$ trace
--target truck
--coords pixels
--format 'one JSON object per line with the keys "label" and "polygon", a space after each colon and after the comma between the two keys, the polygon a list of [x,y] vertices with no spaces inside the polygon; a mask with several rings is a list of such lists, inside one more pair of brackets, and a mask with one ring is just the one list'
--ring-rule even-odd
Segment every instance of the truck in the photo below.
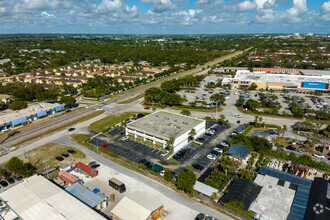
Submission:
{"label": "truck", "polygon": [[111,178],[109,181],[109,186],[110,186],[115,189],[121,193],[125,192],[126,190],[125,184],[115,178]]}

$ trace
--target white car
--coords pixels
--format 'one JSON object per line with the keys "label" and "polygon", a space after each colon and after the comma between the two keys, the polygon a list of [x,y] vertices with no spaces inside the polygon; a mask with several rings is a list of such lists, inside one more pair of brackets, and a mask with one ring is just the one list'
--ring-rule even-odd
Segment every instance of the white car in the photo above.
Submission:
{"label": "white car", "polygon": [[166,151],[162,153],[161,156],[165,157],[166,156],[169,154],[169,151]]}
{"label": "white car", "polygon": [[127,135],[126,137],[125,135],[122,139],[123,141],[128,139]]}
{"label": "white car", "polygon": [[217,158],[218,157],[214,154],[209,154],[208,153],[207,158],[211,160],[216,160]]}
{"label": "white car", "polygon": [[318,158],[325,159],[324,155],[317,153],[315,153],[312,155]]}
{"label": "white car", "polygon": [[230,146],[225,142],[221,142],[220,144],[226,147]]}
{"label": "white car", "polygon": [[160,176],[164,176],[165,174],[165,170],[162,170],[159,172]]}
{"label": "white car", "polygon": [[218,148],[214,148],[214,152],[215,151],[221,154],[223,153],[223,150],[222,150]]}
{"label": "white car", "polygon": [[241,115],[237,114],[233,115],[238,118],[241,118]]}
{"label": "white car", "polygon": [[239,93],[236,92],[233,94],[237,95]]}

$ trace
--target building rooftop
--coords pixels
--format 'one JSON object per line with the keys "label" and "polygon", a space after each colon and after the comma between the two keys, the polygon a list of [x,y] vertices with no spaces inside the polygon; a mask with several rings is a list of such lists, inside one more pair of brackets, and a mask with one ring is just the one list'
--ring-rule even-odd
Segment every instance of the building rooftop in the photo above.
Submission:
{"label": "building rooftop", "polygon": [[254,181],[257,185],[262,186],[262,188],[258,196],[255,200],[251,205],[249,209],[250,210],[258,214],[255,215],[255,219],[269,219],[286,220],[288,215],[290,212],[290,208],[294,199],[295,195],[295,190],[290,188],[289,189],[290,184],[284,184],[284,186],[278,184],[279,180],[276,178],[266,175],[261,175],[259,174]]}
{"label": "building rooftop", "polygon": [[189,131],[196,126],[204,121],[204,120],[169,112],[162,110],[151,114],[139,119],[127,124],[127,127],[133,129],[150,134],[163,138],[167,140],[171,137],[176,138]]}
{"label": "building rooftop", "polygon": [[154,211],[160,207],[162,206],[162,204],[157,198],[153,197],[149,194],[144,193],[140,192],[137,191],[126,196],[113,208],[111,212],[122,219],[129,220],[146,220],[152,213]]}
{"label": "building rooftop", "polygon": [[245,209],[248,209],[253,201],[256,199],[260,192],[262,187],[254,183],[250,180],[246,179],[236,179],[230,186],[227,193],[219,200],[224,203],[228,203],[232,201],[239,201],[243,204]]}
{"label": "building rooftop", "polygon": [[90,190],[79,183],[76,183],[66,188],[65,191],[67,192],[90,207],[93,208],[98,205],[104,201],[104,198],[96,194]]}
{"label": "building rooftop", "polygon": [[[105,219],[105,218],[60,188],[42,176],[34,175],[0,194],[0,198],[6,201],[9,206],[24,220],[37,220],[52,219],[57,220],[70,219],[74,220],[89,219]],[[8,220],[13,218],[4,216],[5,213],[1,213],[1,216]]]}
{"label": "building rooftop", "polygon": [[62,105],[58,103],[53,104],[51,103],[39,103],[37,104],[30,105],[26,108],[21,110],[16,111],[8,110],[6,111],[8,112],[0,113],[0,125],[6,123],[10,122],[10,121],[21,117],[28,116],[35,114],[38,112],[46,110],[52,109],[57,106],[58,106]]}
{"label": "building rooftop", "polygon": [[201,182],[197,181],[196,182],[193,188],[194,188],[194,190],[198,192],[204,194],[202,195],[210,196],[208,197],[212,196],[213,193],[217,193],[218,191],[218,189],[212,187]]}
{"label": "building rooftop", "polygon": [[238,70],[233,80],[247,81],[262,82],[266,82],[287,83],[291,83],[314,82],[318,82],[329,83],[330,79],[330,75],[319,75],[315,76],[311,75],[304,75],[284,74],[271,74],[263,72],[254,72],[242,71]]}
{"label": "building rooftop", "polygon": [[248,156],[251,151],[252,150],[248,147],[244,145],[239,145],[235,144],[230,147],[230,149],[226,152],[224,153],[232,155],[237,155],[239,158],[244,159]]}

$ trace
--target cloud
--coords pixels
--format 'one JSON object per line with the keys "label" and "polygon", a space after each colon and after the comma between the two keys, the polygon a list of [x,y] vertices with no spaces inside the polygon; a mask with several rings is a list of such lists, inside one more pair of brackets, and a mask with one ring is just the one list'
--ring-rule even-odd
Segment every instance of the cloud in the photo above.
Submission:
{"label": "cloud", "polygon": [[239,10],[243,12],[250,11],[254,10],[256,8],[256,4],[252,2],[248,1],[250,0],[246,0],[243,2],[239,3],[238,8],[239,6]]}
{"label": "cloud", "polygon": [[22,4],[21,2],[21,7],[25,8],[26,9],[32,9],[43,10],[47,10],[51,9],[51,5],[49,1],[47,0],[23,0]]}
{"label": "cloud", "polygon": [[154,13],[161,13],[169,11],[175,8],[175,5],[170,1],[172,0],[141,0],[142,3],[149,3],[153,4],[153,8],[150,11]]}
{"label": "cloud", "polygon": [[47,18],[52,17],[54,17],[54,15],[52,14],[47,13],[49,12],[43,11],[41,14],[42,16]]}
{"label": "cloud", "polygon": [[330,1],[326,2],[324,2],[320,9],[320,19],[324,21],[330,21]]}

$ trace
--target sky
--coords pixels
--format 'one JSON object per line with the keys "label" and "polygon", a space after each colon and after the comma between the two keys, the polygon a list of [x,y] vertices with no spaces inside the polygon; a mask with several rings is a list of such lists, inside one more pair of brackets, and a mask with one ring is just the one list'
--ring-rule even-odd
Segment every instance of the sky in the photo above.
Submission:
{"label": "sky", "polygon": [[84,34],[225,34],[248,33],[330,33],[330,0],[0,0],[0,34],[23,33],[61,33]]}

